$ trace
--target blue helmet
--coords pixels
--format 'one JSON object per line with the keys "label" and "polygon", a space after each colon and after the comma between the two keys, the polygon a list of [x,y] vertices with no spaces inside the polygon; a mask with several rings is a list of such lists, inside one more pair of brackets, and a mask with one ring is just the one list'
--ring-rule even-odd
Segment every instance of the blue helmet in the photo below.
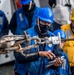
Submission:
{"label": "blue helmet", "polygon": [[57,30],[56,30],[53,32],[57,37],[59,32],[60,33],[60,37],[63,39],[66,39],[66,35],[63,30],[59,29]]}
{"label": "blue helmet", "polygon": [[31,1],[33,0],[20,0],[20,4],[27,4]]}
{"label": "blue helmet", "polygon": [[53,21],[54,15],[52,11],[49,7],[44,7],[46,8],[41,8],[41,9],[38,14],[38,18],[46,22],[53,23]]}

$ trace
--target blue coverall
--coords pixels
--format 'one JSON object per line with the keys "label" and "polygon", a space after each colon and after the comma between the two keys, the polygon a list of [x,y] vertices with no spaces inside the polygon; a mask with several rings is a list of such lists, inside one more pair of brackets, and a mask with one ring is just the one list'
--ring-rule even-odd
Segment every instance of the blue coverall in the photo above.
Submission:
{"label": "blue coverall", "polygon": [[10,23],[9,27],[12,33],[18,35],[22,34],[24,31],[25,30],[32,27],[33,26],[37,25],[36,24],[37,15],[40,9],[39,7],[35,6],[35,9],[31,12],[28,13],[23,10],[23,8],[20,8],[17,10],[16,11],[13,15],[11,20]]}
{"label": "blue coverall", "polygon": [[64,61],[62,65],[57,67],[53,66],[51,66],[51,75],[71,75],[71,72],[69,62],[68,57],[63,51],[60,47],[59,45],[55,45],[53,51],[53,53],[57,56],[55,57],[59,57],[64,56]]}
{"label": "blue coverall", "polygon": [[[27,71],[28,73],[29,71],[30,75],[50,75],[50,73],[49,68],[45,68],[45,66],[48,62],[48,58],[43,58],[38,55],[38,51],[37,52],[36,48],[32,48],[32,50],[31,48],[29,52],[28,51],[24,51],[24,53],[28,54],[29,53],[37,53],[35,56],[29,57],[27,58],[22,56],[20,53],[16,52],[15,51],[14,55],[16,59],[15,66],[15,72],[16,70],[18,74],[19,73],[21,75],[25,75]],[[55,34],[51,33],[53,32],[47,31],[47,34],[44,36],[40,35],[36,29],[34,28],[37,26],[33,27],[27,30],[26,33],[30,35],[30,37],[36,36],[43,37],[48,36],[46,37],[50,36],[53,36]],[[39,48],[40,51],[44,51],[42,50],[46,51],[51,50],[52,52],[53,48],[53,44],[52,46],[48,46],[44,44],[45,45],[40,45]],[[34,40],[33,39],[30,43],[32,46],[34,44]]]}
{"label": "blue coverall", "polygon": [[2,35],[7,35],[8,33],[9,28],[8,27],[8,21],[3,11],[0,10],[0,37],[4,36]]}

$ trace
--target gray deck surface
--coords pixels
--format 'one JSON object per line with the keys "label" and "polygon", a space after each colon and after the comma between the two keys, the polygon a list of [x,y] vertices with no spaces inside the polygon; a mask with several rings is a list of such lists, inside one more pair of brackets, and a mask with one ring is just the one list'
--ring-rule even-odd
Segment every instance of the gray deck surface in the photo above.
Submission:
{"label": "gray deck surface", "polygon": [[11,62],[1,65],[0,66],[0,75],[14,75],[14,68],[13,70],[14,66],[13,67],[14,63],[15,62]]}

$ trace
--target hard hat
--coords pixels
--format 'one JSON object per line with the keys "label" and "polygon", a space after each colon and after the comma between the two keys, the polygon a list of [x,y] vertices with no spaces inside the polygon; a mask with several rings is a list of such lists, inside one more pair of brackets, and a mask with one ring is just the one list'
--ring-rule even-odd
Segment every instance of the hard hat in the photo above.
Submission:
{"label": "hard hat", "polygon": [[55,30],[53,33],[56,35],[54,36],[58,36],[59,32],[60,33],[60,37],[63,39],[66,39],[66,35],[63,30],[59,29]]}
{"label": "hard hat", "polygon": [[31,1],[33,0],[20,0],[20,4],[27,4]]}
{"label": "hard hat", "polygon": [[42,20],[46,22],[53,23],[53,17],[54,17],[53,13],[51,9],[47,7],[43,8],[41,8],[38,14],[38,18],[41,20]]}
{"label": "hard hat", "polygon": [[74,10],[72,10],[71,16],[71,20],[74,20]]}

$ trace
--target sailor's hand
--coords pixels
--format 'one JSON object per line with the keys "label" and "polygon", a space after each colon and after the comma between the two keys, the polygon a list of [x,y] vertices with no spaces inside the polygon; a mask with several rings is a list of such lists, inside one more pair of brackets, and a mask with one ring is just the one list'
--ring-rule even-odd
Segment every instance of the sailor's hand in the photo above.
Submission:
{"label": "sailor's hand", "polygon": [[57,61],[54,62],[54,66],[60,66],[62,63],[61,59],[59,57],[54,59]]}
{"label": "sailor's hand", "polygon": [[55,57],[55,55],[50,51],[40,51],[39,54],[39,56],[46,57],[50,59],[56,58]]}

